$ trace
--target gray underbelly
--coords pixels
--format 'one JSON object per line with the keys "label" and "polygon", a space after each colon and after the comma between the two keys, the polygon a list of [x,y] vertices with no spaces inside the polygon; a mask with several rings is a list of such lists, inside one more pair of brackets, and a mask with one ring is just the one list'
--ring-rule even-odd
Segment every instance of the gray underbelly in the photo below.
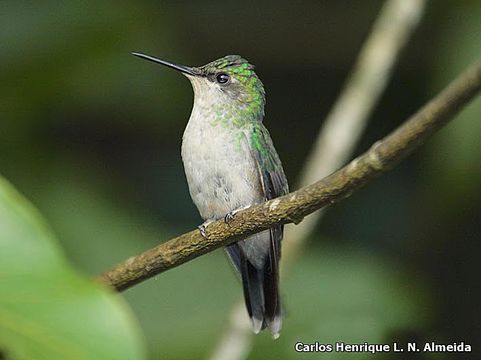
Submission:
{"label": "gray underbelly", "polygon": [[252,265],[258,269],[263,269],[265,262],[268,258],[270,247],[270,241],[271,239],[270,230],[265,230],[265,231],[252,235],[244,240],[239,241],[238,244],[242,249],[245,255]]}
{"label": "gray underbelly", "polygon": [[184,137],[182,148],[182,156],[187,180],[191,197],[203,219],[218,219],[225,216],[229,212],[244,207],[253,205],[264,201],[257,166],[248,149],[236,145],[229,135],[216,134],[208,140],[191,136],[187,133]]}
{"label": "gray underbelly", "polygon": [[255,169],[250,169],[234,161],[227,166],[226,162],[218,159],[211,159],[190,168],[186,167],[186,172],[189,189],[191,196],[201,215],[204,220],[211,219],[217,219],[224,216],[229,212],[240,208],[253,205],[262,201],[262,197],[258,188]]}

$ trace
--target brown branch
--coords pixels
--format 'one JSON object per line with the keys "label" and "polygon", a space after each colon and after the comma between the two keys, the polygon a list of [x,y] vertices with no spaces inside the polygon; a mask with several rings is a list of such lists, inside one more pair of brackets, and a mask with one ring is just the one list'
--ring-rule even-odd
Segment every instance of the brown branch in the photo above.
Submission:
{"label": "brown branch", "polygon": [[221,220],[213,223],[207,227],[207,238],[202,237],[198,230],[187,233],[159,245],[135,257],[129,259],[101,275],[100,280],[120,291],[128,288],[142,281],[218,248],[237,241],[246,236],[260,231],[278,223],[300,222],[303,217],[325,206],[342,200],[380,174],[390,169],[419,146],[429,137],[450,120],[481,90],[481,60],[461,75],[443,91],[392,133],[380,141],[376,142],[367,152],[352,161],[346,166],[320,181],[284,196],[239,212],[229,224]]}

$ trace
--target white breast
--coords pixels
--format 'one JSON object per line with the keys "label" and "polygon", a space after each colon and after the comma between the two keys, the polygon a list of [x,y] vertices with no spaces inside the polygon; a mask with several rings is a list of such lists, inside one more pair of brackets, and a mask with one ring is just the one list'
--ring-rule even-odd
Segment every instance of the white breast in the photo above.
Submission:
{"label": "white breast", "polygon": [[207,112],[200,110],[198,106],[194,106],[192,114],[183,136],[182,149],[182,157],[190,193],[193,200],[204,220],[221,218],[231,211],[239,208],[253,205],[262,202],[263,198],[257,166],[249,150],[247,139],[240,129],[227,128],[219,123],[214,125],[204,116]]}

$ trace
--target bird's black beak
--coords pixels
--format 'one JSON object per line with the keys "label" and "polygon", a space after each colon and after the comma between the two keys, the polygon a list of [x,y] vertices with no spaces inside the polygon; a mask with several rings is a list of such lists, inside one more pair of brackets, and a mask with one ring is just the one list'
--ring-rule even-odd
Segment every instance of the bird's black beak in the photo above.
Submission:
{"label": "bird's black beak", "polygon": [[133,52],[132,55],[136,56],[143,59],[156,63],[172,68],[181,72],[188,75],[195,76],[200,76],[201,72],[197,69],[195,68],[182,65],[179,65],[168,61],[159,59],[145,54]]}

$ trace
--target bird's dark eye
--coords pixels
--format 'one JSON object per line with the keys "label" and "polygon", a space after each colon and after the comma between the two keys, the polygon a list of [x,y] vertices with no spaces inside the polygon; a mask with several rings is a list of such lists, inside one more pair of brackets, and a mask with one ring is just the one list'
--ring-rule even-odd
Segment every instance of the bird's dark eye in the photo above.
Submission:
{"label": "bird's dark eye", "polygon": [[225,84],[229,82],[230,81],[230,77],[229,75],[224,73],[221,73],[216,76],[216,81],[220,84]]}

